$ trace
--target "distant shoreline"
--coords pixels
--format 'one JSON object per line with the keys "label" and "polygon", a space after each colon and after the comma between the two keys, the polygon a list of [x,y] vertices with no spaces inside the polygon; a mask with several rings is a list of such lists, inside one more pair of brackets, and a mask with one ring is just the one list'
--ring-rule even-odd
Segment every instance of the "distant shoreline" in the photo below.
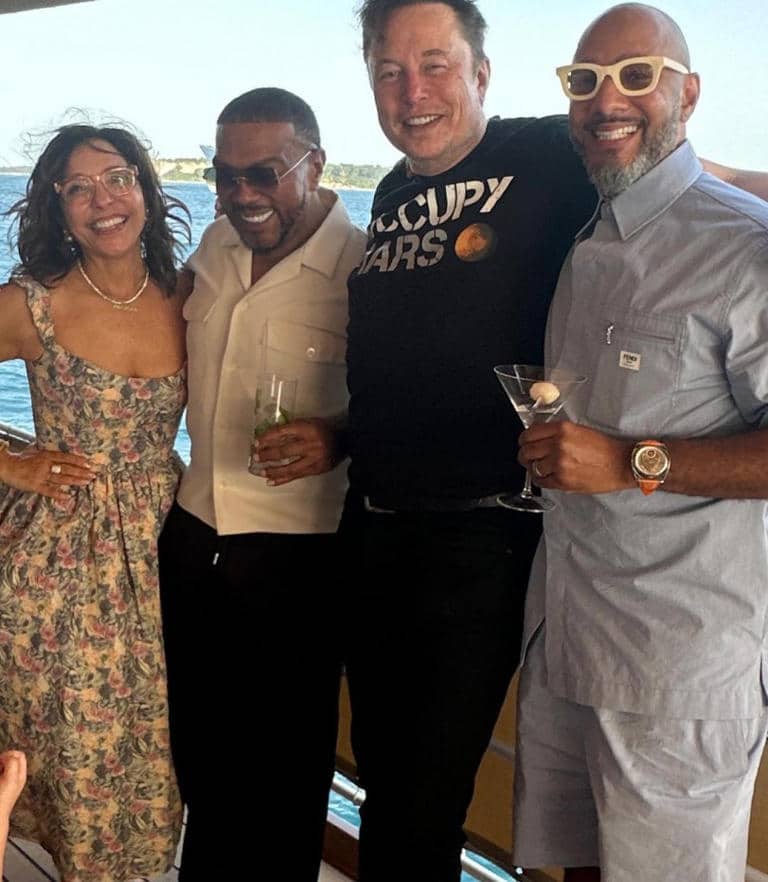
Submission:
{"label": "distant shoreline", "polygon": [[[320,180],[323,185],[333,189],[359,190],[365,192],[374,190],[379,182],[390,169],[384,166],[344,163],[326,163],[324,179]],[[207,161],[202,159],[173,159],[157,158],[152,161],[162,183],[185,184],[206,184],[202,179],[202,172],[208,165]],[[0,168],[0,176],[29,176],[33,167],[6,166]]]}
{"label": "distant shoreline", "polygon": [[[321,184],[329,189],[336,190],[344,190],[364,192],[373,192],[376,187],[370,187],[354,186],[337,182],[332,182],[321,180]],[[162,184],[208,186],[204,181],[184,179],[178,179],[164,176],[160,178]],[[0,176],[9,176],[28,177],[31,171],[13,171],[0,169]]]}

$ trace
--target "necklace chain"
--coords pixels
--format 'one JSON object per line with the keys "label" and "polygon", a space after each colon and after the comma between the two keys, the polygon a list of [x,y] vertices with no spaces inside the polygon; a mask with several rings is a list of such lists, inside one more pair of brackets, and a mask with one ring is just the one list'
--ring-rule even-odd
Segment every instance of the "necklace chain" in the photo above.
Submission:
{"label": "necklace chain", "polygon": [[86,273],[81,260],[77,260],[77,265],[80,273],[87,285],[101,298],[112,305],[114,308],[129,311],[137,311],[136,307],[129,306],[133,303],[143,294],[148,284],[150,275],[148,267],[142,282],[135,294],[127,300],[117,300],[107,295],[99,289]]}

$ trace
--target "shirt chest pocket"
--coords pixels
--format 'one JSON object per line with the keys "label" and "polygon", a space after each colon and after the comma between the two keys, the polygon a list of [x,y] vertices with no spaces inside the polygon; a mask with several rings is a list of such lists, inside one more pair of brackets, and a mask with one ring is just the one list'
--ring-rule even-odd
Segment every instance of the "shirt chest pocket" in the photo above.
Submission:
{"label": "shirt chest pocket", "polygon": [[265,370],[297,379],[297,414],[304,416],[329,416],[346,410],[347,402],[346,371],[346,336],[327,329],[288,321],[270,319],[266,324],[265,343]]}
{"label": "shirt chest pocket", "polygon": [[603,320],[586,414],[589,424],[601,430],[631,436],[662,434],[666,423],[673,414],[675,398],[679,385],[685,330],[684,318],[626,312],[618,315],[607,315]]}

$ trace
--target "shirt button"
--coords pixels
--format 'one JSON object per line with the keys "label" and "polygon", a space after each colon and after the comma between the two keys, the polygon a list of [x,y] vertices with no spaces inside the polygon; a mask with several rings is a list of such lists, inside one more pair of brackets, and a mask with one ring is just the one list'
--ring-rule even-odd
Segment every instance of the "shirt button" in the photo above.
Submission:
{"label": "shirt button", "polygon": [[306,357],[309,359],[313,359],[316,357],[317,353],[316,348],[312,346],[311,346],[307,348],[306,353]]}

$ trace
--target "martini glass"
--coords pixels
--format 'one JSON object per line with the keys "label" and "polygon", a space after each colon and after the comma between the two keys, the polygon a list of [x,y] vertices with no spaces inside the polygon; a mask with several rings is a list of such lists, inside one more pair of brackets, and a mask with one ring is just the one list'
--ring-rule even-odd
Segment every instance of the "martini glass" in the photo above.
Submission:
{"label": "martini glass", "polygon": [[[560,369],[545,370],[542,366],[519,364],[494,366],[494,371],[526,430],[536,423],[546,423],[559,412],[573,390],[585,382],[586,378],[569,371]],[[533,495],[530,470],[526,470],[525,486],[518,495],[506,494],[498,497],[498,504],[511,509],[533,513],[542,513],[556,507],[551,499]]]}

